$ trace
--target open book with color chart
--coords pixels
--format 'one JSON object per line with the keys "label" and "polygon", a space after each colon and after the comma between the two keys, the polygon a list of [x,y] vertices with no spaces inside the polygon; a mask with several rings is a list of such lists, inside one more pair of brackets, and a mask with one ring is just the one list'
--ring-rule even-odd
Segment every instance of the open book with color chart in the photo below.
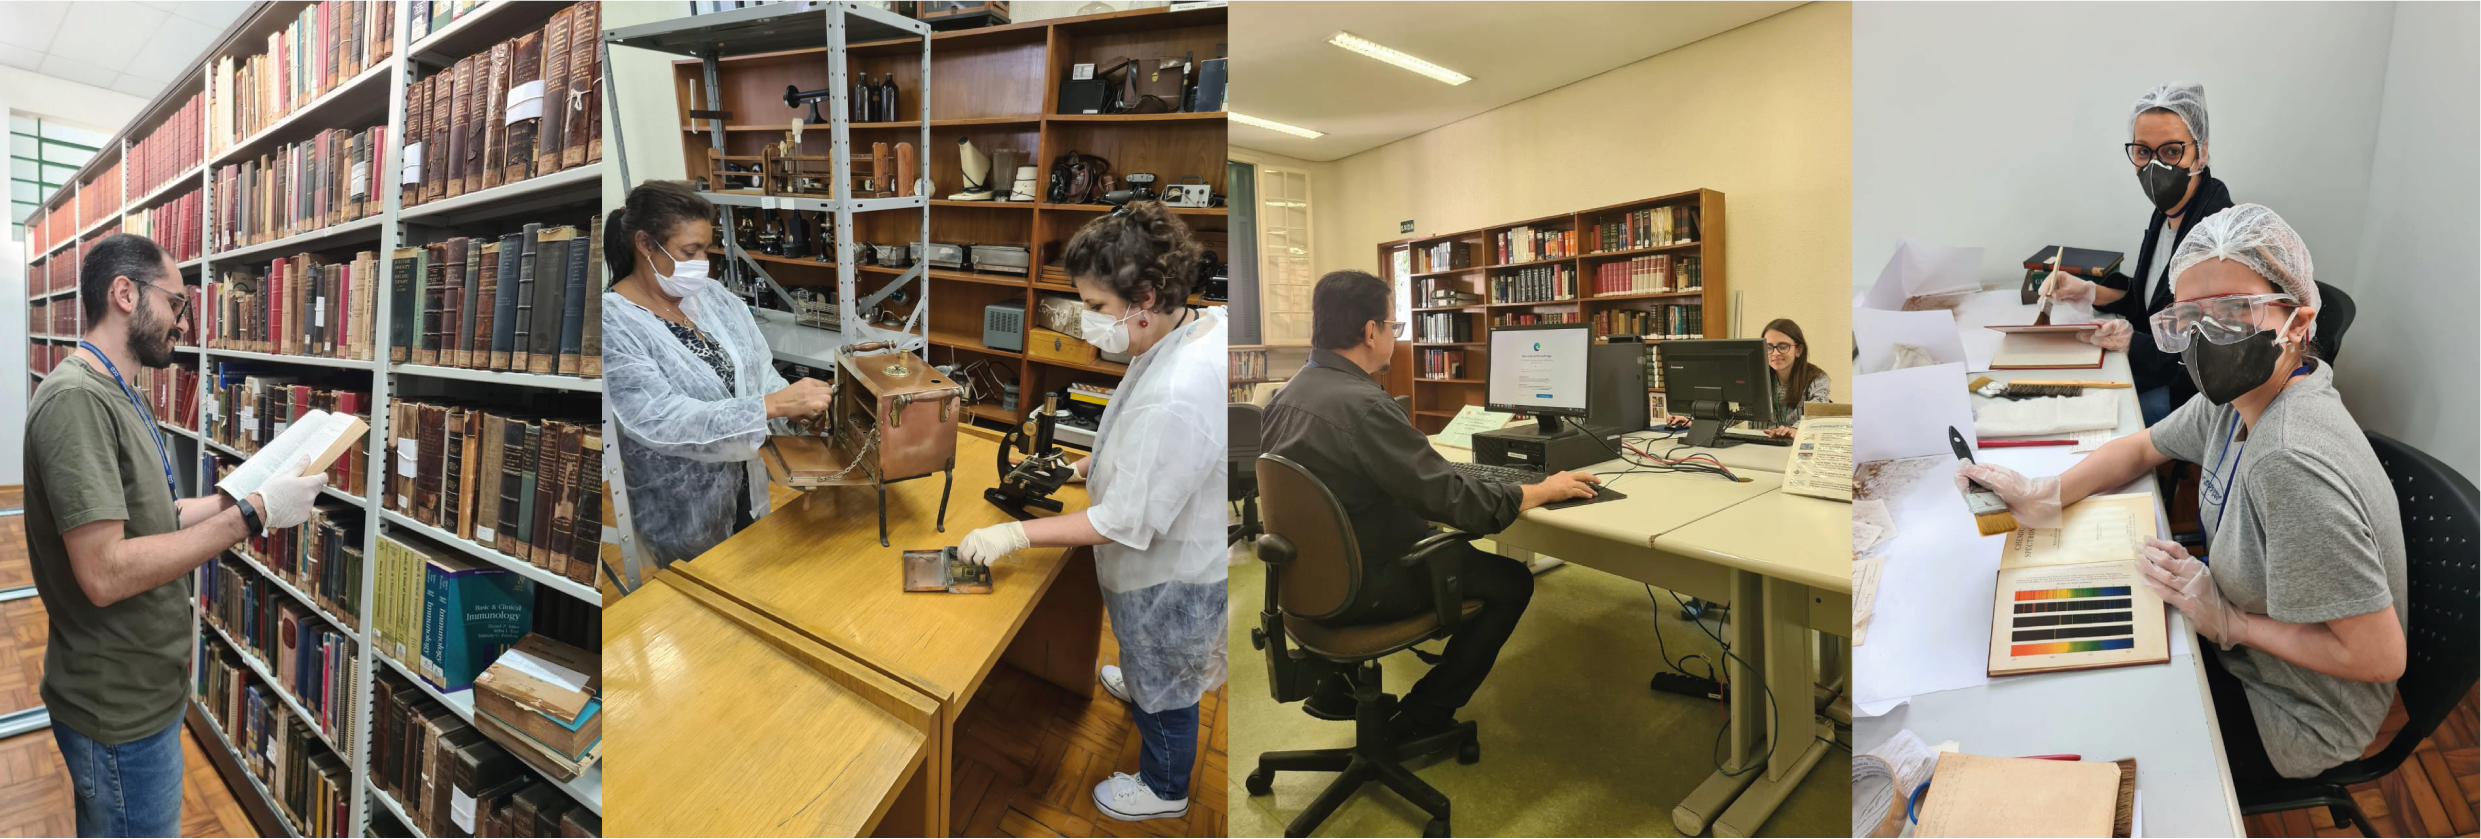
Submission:
{"label": "open book with color chart", "polygon": [[[334,461],[362,439],[369,427],[357,416],[312,409],[290,423],[255,454],[217,483],[216,487],[236,498],[246,498],[275,476],[310,476],[326,471]],[[359,494],[360,487],[336,487],[343,491]]]}
{"label": "open book with color chart", "polygon": [[2153,497],[2149,492],[2091,497],[2065,508],[2060,528],[2021,528],[2009,534],[1997,580],[1987,674],[1997,676],[2168,662],[2167,617],[2163,603],[2142,580],[2138,547],[2154,533]]}

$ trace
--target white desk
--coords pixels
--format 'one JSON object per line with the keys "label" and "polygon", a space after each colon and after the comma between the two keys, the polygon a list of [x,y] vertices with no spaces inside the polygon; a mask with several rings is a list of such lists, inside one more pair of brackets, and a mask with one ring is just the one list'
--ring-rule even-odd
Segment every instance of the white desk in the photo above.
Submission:
{"label": "white desk", "polygon": [[[1908,705],[1879,717],[1855,719],[1855,749],[1864,754],[1908,727],[1927,744],[1955,740],[1969,753],[1996,755],[2075,753],[2100,761],[2135,756],[2138,761],[2145,833],[2172,836],[2239,836],[2243,829],[2200,658],[2178,638],[2193,644],[2192,633],[2174,610],[2170,628],[2178,654],[2167,664],[1992,679],[1985,685],[1913,695]],[[2082,457],[2063,447],[1983,449],[1979,459],[2032,475],[2057,474]],[[2132,381],[2125,352],[2110,352],[2099,370],[1988,371],[1971,373],[2005,381],[2021,378]],[[1855,668],[1902,667],[1905,651],[1875,645],[1856,648]],[[1877,620],[1886,620],[1891,609],[1952,608],[1986,610],[1987,604],[1892,604],[1903,593],[1881,588]],[[1960,321],[1959,330],[1980,331],[1983,323],[2030,323],[2034,306]],[[2121,422],[2114,435],[2131,434],[2143,429],[2133,390],[2121,390]],[[1899,519],[1897,540],[1883,550],[1898,561],[1933,559],[1907,550],[1907,526]],[[2155,491],[2150,472],[2120,488],[2120,492]],[[2163,530],[2161,501],[2157,492],[2157,528]]]}

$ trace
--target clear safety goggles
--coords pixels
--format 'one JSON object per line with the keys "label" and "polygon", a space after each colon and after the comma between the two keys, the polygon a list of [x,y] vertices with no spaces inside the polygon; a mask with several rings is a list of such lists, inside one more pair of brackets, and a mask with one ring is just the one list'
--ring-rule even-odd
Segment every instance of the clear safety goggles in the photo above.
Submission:
{"label": "clear safety goggles", "polygon": [[2176,302],[2149,317],[2152,334],[2158,349],[2171,353],[2185,351],[2193,333],[2216,345],[2233,344],[2273,327],[2259,326],[2269,308],[2278,305],[2296,307],[2300,302],[2287,293],[2228,295]]}

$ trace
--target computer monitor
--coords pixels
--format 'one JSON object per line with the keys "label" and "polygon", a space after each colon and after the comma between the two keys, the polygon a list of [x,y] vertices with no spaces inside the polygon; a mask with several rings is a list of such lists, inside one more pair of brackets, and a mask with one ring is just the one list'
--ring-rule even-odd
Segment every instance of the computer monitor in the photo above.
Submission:
{"label": "computer monitor", "polygon": [[1492,410],[1535,415],[1542,434],[1549,435],[1558,432],[1558,416],[1586,417],[1589,409],[1589,355],[1594,343],[1589,325],[1580,323],[1493,327],[1490,334],[1485,406]]}
{"label": "computer monitor", "polygon": [[1670,409],[1690,417],[1692,421],[1685,443],[1702,447],[1721,447],[1737,443],[1721,434],[1724,428],[1742,420],[1770,426],[1776,421],[1774,381],[1766,361],[1762,339],[1700,339],[1662,342],[1659,349],[1664,371],[1665,392]]}

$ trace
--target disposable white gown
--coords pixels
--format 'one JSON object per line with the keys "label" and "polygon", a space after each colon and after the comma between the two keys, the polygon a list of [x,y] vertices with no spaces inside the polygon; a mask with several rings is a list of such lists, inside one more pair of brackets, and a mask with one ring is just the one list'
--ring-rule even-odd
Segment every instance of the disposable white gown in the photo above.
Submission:
{"label": "disposable white gown", "polygon": [[1212,306],[1133,361],[1100,420],[1088,481],[1090,522],[1109,542],[1095,548],[1096,569],[1117,640],[1128,692],[1139,708],[1151,714],[1187,707],[1224,682],[1227,672],[1227,579],[1225,539],[1227,329],[1223,309]]}
{"label": "disposable white gown", "polygon": [[771,430],[763,397],[790,384],[774,370],[771,353],[746,304],[721,285],[710,282],[700,290],[693,322],[724,350],[734,371],[734,387],[728,392],[710,365],[688,350],[657,315],[616,293],[604,293],[604,384],[607,409],[621,430],[618,438],[633,523],[643,555],[660,567],[697,556],[732,535],[739,506],[733,493],[747,491],[753,515],[765,514],[767,479],[755,455]]}

